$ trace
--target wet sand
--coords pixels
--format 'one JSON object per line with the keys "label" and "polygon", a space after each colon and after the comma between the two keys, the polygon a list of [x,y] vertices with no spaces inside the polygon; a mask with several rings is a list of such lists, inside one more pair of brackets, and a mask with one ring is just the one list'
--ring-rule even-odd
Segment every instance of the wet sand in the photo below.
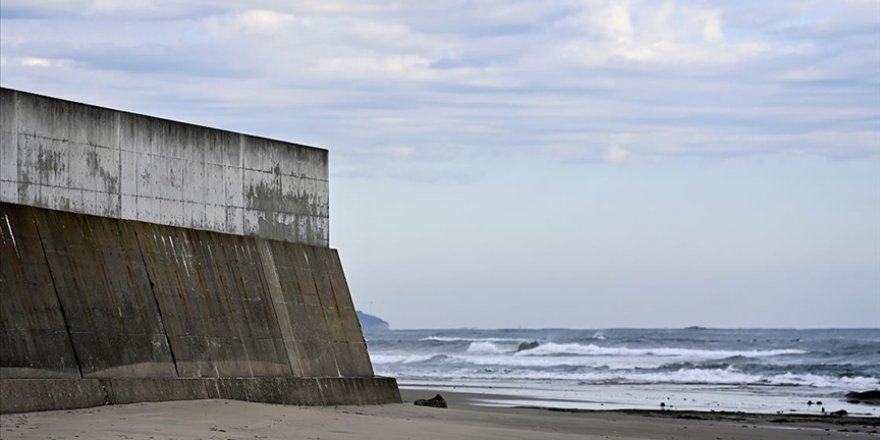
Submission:
{"label": "wet sand", "polygon": [[176,439],[346,439],[659,439],[721,439],[725,440],[879,438],[878,419],[811,417],[658,411],[578,411],[531,408],[503,408],[476,406],[474,400],[488,396],[443,392],[450,406],[446,409],[416,407],[411,403],[414,399],[433,397],[433,392],[424,390],[403,390],[404,404],[375,406],[296,407],[224,400],[187,401],[131,404],[76,410],[4,415],[0,417],[0,439],[120,439],[143,440]]}

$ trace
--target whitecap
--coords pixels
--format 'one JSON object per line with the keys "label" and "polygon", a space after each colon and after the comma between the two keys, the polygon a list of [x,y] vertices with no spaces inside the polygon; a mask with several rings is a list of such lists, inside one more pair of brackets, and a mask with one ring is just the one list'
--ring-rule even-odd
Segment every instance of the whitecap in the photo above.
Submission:
{"label": "whitecap", "polygon": [[722,359],[737,356],[748,357],[746,358],[786,355],[805,354],[807,351],[796,349],[754,350],[739,351],[735,350],[707,350],[667,347],[645,348],[611,347],[604,347],[591,344],[585,345],[574,343],[563,344],[549,342],[535,348],[518,352],[514,355],[523,356],[545,356],[572,355],[595,356],[601,355],[608,356],[649,356],[672,357],[685,357],[699,359]]}
{"label": "whitecap", "polygon": [[480,338],[458,337],[433,336],[430,336],[419,339],[419,341],[453,342],[517,342],[524,341],[524,339],[518,338],[500,338],[492,337]]}
{"label": "whitecap", "polygon": [[479,353],[498,354],[505,353],[508,351],[503,349],[494,343],[485,341],[480,341],[476,342],[472,342],[469,346],[466,351],[468,353]]}
{"label": "whitecap", "polygon": [[446,358],[446,355],[439,353],[431,353],[429,354],[371,354],[370,359],[373,364],[405,364],[420,363],[430,361],[438,361]]}

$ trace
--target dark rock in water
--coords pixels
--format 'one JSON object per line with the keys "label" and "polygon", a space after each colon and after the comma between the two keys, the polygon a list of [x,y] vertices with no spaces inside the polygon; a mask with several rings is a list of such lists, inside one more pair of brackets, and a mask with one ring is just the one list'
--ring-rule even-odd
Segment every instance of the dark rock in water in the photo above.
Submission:
{"label": "dark rock in water", "polygon": [[876,390],[872,390],[861,392],[857,392],[853,391],[846,394],[846,401],[849,403],[857,404],[880,405],[880,389]]}
{"label": "dark rock in water", "polygon": [[376,331],[389,330],[390,328],[389,323],[380,318],[376,316],[365,313],[361,311],[357,310],[356,313],[359,321],[361,325],[363,331]]}
{"label": "dark rock in water", "polygon": [[419,399],[415,400],[414,405],[419,406],[424,406],[440,408],[447,408],[447,403],[443,397],[439,393],[430,399]]}
{"label": "dark rock in water", "polygon": [[848,412],[845,410],[841,409],[841,410],[830,412],[829,415],[833,417],[844,417],[848,415]]}
{"label": "dark rock in water", "polygon": [[520,343],[516,351],[518,352],[526,350],[534,349],[540,345],[537,341],[532,341],[530,342],[524,342]]}

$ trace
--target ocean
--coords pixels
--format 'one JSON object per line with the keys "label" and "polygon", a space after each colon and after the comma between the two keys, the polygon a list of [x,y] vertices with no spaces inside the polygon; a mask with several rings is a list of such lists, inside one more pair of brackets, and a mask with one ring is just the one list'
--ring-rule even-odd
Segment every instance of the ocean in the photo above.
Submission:
{"label": "ocean", "polygon": [[503,406],[533,406],[586,409],[659,409],[662,402],[665,409],[819,414],[844,409],[854,415],[880,416],[880,407],[845,402],[846,392],[880,388],[880,329],[722,329],[688,328],[684,329],[616,329],[594,330],[553,329],[445,330],[393,330],[364,333],[376,374],[396,377],[402,388],[446,389],[485,395],[479,404]]}

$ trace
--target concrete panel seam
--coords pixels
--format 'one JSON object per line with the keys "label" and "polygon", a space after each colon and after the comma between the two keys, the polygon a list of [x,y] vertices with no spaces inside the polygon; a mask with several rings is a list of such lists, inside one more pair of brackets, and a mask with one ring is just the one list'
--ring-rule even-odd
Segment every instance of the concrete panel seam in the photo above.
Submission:
{"label": "concrete panel seam", "polygon": [[112,397],[113,396],[112,389],[112,383],[110,379],[99,379],[101,393],[103,394],[104,405],[111,405],[114,403]]}
{"label": "concrete panel seam", "polygon": [[150,284],[150,293],[155,303],[160,323],[162,327],[163,334],[165,338],[171,358],[171,362],[174,367],[176,377],[180,377],[176,359],[174,352],[174,348],[171,343],[162,313],[162,309],[157,297],[155,290],[155,284],[147,267],[147,263],[142,246],[142,242],[136,228],[132,228],[135,235],[135,239],[141,259],[144,264],[145,272]]}
{"label": "concrete panel seam", "polygon": [[115,214],[119,217],[122,217],[122,182],[124,177],[122,173],[122,159],[121,136],[121,113],[117,112],[115,113],[116,135],[116,147],[118,155],[117,157],[118,173],[118,183],[117,194],[118,206],[117,204],[118,212]]}
{"label": "concrete panel seam", "polygon": [[322,382],[321,380],[317,378],[313,378],[312,380],[316,381],[317,386],[321,399],[321,401],[323,406],[328,406],[327,401],[327,399],[324,393]]}
{"label": "concrete panel seam", "polygon": [[76,350],[71,333],[71,329],[66,312],[58,291],[55,276],[49,263],[48,257],[39,224],[32,215],[31,219],[34,223],[35,230],[37,231],[38,236],[45,260],[46,267],[50,274],[53,286],[53,290],[56,296],[58,303],[60,314],[64,323],[66,332],[77,369],[80,378],[83,378],[82,369],[79,357]]}
{"label": "concrete panel seam", "polygon": [[[316,297],[324,322],[324,324],[328,326],[328,334],[329,332],[329,324],[326,313],[325,306],[322,301],[318,284],[315,277],[314,272],[312,278],[312,283],[314,284],[316,293]],[[333,358],[335,369],[336,367],[337,376],[342,376],[337,359],[335,353],[331,350],[329,355]],[[306,255],[306,261],[309,261],[307,254]],[[313,263],[307,263],[310,265]]]}
{"label": "concrete panel seam", "polygon": [[[276,301],[275,294],[280,292],[280,283],[278,280],[277,270],[275,266],[274,260],[266,242],[260,239],[255,239],[260,258],[257,259],[258,264],[260,265],[266,279],[269,296],[269,302],[276,320],[280,325],[288,320],[283,320],[275,303]],[[281,335],[282,342],[281,346],[284,351],[285,357],[288,361],[290,371],[293,373],[293,366],[290,361],[290,353],[287,346],[287,342],[283,336],[283,332],[279,327],[279,332]],[[299,357],[297,355],[298,372],[303,372]]]}

